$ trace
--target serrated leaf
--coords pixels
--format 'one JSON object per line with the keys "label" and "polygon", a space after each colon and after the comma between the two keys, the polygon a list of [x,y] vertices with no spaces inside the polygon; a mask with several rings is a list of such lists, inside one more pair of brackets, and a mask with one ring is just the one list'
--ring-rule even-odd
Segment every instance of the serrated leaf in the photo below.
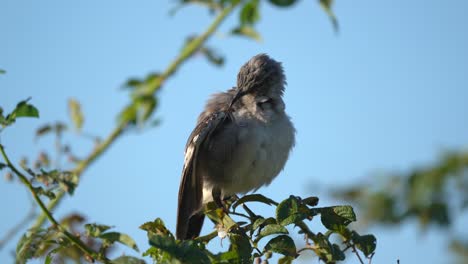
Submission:
{"label": "serrated leaf", "polygon": [[100,239],[101,238],[108,241],[111,244],[115,243],[113,242],[118,242],[131,248],[138,252],[139,252],[139,250],[136,244],[136,243],[129,235],[117,232],[109,232],[99,235]]}
{"label": "serrated leaf", "polygon": [[297,1],[295,0],[269,0],[269,2],[277,6],[282,7],[287,7],[292,5]]}
{"label": "serrated leaf", "polygon": [[73,99],[69,99],[68,104],[69,111],[70,117],[74,126],[75,130],[79,132],[80,131],[81,131],[84,121],[84,117],[82,112],[80,103],[76,100],[72,98]]}
{"label": "serrated leaf", "polygon": [[292,238],[286,235],[280,235],[270,240],[265,246],[264,251],[271,251],[282,254],[283,255],[293,257],[297,257],[297,253],[295,244]]}
{"label": "serrated leaf", "polygon": [[269,205],[273,205],[278,204],[278,203],[271,199],[266,197],[266,196],[259,194],[249,194],[251,195],[246,195],[237,200],[232,206],[233,210],[235,210],[238,206],[247,202],[258,202],[263,203]]}
{"label": "serrated leaf", "polygon": [[112,259],[112,264],[143,264],[147,263],[143,260],[135,257],[129,256],[121,256],[117,258],[113,260]]}
{"label": "serrated leaf", "polygon": [[329,17],[333,25],[335,32],[338,32],[339,30],[339,26],[338,21],[333,11],[332,10],[333,0],[320,0],[320,4],[321,6]]}
{"label": "serrated leaf", "polygon": [[301,221],[305,219],[310,215],[311,211],[296,197],[290,196],[291,197],[283,201],[277,206],[276,213],[276,218],[278,223],[284,226]]}
{"label": "serrated leaf", "polygon": [[278,224],[269,224],[262,228],[257,237],[255,240],[255,242],[257,242],[264,237],[275,234],[288,234],[288,230],[283,226]]}
{"label": "serrated leaf", "polygon": [[87,236],[95,237],[99,237],[102,233],[112,228],[111,226],[99,224],[94,223],[92,224],[85,224],[85,231]]}
{"label": "serrated leaf", "polygon": [[252,25],[256,23],[260,18],[260,14],[258,10],[259,0],[250,0],[243,6],[239,14],[240,17],[239,17],[241,25]]}
{"label": "serrated leaf", "polygon": [[242,26],[235,28],[229,32],[233,35],[237,35],[247,37],[252,39],[258,42],[260,42],[262,41],[262,37],[261,36],[253,27],[246,25]]}

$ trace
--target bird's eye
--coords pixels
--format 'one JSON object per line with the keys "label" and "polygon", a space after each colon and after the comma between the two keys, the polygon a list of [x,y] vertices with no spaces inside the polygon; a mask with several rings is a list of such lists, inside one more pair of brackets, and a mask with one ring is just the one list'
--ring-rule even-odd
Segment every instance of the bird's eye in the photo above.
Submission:
{"label": "bird's eye", "polygon": [[259,108],[264,109],[265,106],[270,104],[271,102],[272,104],[272,99],[268,97],[263,97],[265,98],[262,98],[256,102],[256,103]]}
{"label": "bird's eye", "polygon": [[271,103],[272,101],[273,100],[269,97],[264,97],[257,101],[257,105],[263,105],[261,104]]}

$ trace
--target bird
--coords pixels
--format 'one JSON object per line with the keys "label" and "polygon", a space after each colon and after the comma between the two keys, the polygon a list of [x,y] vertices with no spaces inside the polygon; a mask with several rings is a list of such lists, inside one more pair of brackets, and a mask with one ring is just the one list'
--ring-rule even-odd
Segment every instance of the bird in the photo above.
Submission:
{"label": "bird", "polygon": [[283,96],[286,84],[286,77],[281,63],[262,53],[254,56],[241,67],[237,76],[237,86],[226,91],[214,94],[207,102],[205,107],[199,116],[195,128],[188,138],[185,149],[184,162],[178,196],[176,238],[182,240],[188,240],[199,237],[204,220],[203,207],[208,202],[238,194],[244,194],[256,190],[265,185],[269,185],[276,176],[282,171],[295,144],[295,129],[290,117],[286,114]]}

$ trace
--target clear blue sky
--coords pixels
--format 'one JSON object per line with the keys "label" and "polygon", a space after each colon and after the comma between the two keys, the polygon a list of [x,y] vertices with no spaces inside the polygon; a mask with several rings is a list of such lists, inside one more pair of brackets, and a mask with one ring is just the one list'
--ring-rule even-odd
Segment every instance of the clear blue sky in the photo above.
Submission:
{"label": "clear blue sky", "polygon": [[[286,99],[287,109],[297,128],[297,145],[284,171],[269,187],[260,189],[261,193],[280,201],[291,194],[313,195],[333,187],[370,179],[375,171],[405,171],[434,161],[443,150],[467,148],[468,144],[468,66],[468,2],[463,0],[445,1],[373,1],[369,0],[351,1],[337,0],[334,8],[341,25],[340,33],[335,35],[327,17],[314,1],[301,1],[291,9],[278,9],[262,1],[262,18],[257,28],[264,35],[262,43],[229,36],[225,33],[236,24],[237,14],[230,17],[209,44],[228,57],[223,68],[212,67],[201,57],[196,57],[182,67],[160,92],[160,107],[155,115],[163,121],[159,127],[141,132],[132,132],[123,137],[88,170],[74,196],[64,201],[55,213],[59,216],[78,211],[88,216],[88,221],[114,225],[116,230],[130,234],[144,251],[147,247],[146,236],[137,226],[156,217],[162,217],[170,229],[174,231],[178,185],[183,161],[183,148],[197,116],[209,94],[233,87],[239,67],[253,55],[264,52],[283,62],[288,80]],[[42,114],[39,120],[20,120],[1,134],[1,139],[14,161],[25,155],[32,159],[42,150],[53,144],[52,138],[33,141],[34,130],[43,123],[68,119],[66,100],[71,97],[80,101],[86,116],[85,131],[105,137],[115,125],[116,114],[128,101],[127,94],[119,89],[128,77],[142,77],[153,71],[163,70],[179,51],[185,36],[203,31],[213,18],[201,7],[186,7],[172,17],[167,14],[175,5],[173,1],[9,1],[0,3],[0,68],[8,72],[0,77],[0,105],[7,110],[12,109],[17,102],[30,96]],[[395,263],[398,258],[404,263],[448,263],[441,232],[435,231],[422,235],[415,223],[408,223],[400,228],[370,230],[378,237],[378,248],[373,263]],[[1,235],[22,218],[29,208],[30,198],[20,184],[0,181]],[[79,154],[86,155],[92,146],[88,141],[70,135],[67,140]],[[0,254],[0,262],[8,262],[15,243],[11,243]],[[467,223],[466,219],[455,221],[458,228]],[[122,248],[118,253],[135,254],[130,249]],[[329,205],[336,202],[324,198],[321,205]]]}

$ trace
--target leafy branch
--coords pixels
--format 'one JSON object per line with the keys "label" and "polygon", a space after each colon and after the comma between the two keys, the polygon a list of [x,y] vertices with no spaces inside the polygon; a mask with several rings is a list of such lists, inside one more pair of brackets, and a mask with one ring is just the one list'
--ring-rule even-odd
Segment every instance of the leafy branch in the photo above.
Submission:
{"label": "leafy branch", "polygon": [[44,203],[40,197],[39,198],[40,193],[39,189],[34,187],[24,174],[19,171],[11,162],[8,157],[3,146],[0,143],[0,152],[5,162],[7,167],[13,171],[18,177],[22,183],[26,186],[33,196],[34,199],[41,209],[43,213],[52,224],[54,228],[55,228],[59,231],[84,253],[92,259],[95,259],[103,262],[104,263],[111,263],[109,259],[102,255],[96,252],[83,243],[79,238],[70,233],[63,227],[60,224],[53,216]]}
{"label": "leafy branch", "polygon": [[[208,204],[205,208],[205,215],[215,223],[216,231],[193,240],[181,241],[175,239],[173,234],[165,227],[163,221],[159,218],[154,221],[143,224],[140,228],[146,231],[151,247],[143,254],[153,258],[154,262],[161,263],[179,262],[186,263],[259,263],[263,260],[268,261],[274,253],[280,255],[279,263],[290,263],[305,251],[311,251],[327,264],[345,260],[345,252],[349,250],[355,253],[360,263],[364,263],[361,253],[370,261],[376,248],[376,238],[372,235],[359,235],[356,231],[349,229],[348,225],[357,219],[351,206],[316,207],[319,200],[315,197],[301,198],[293,195],[279,203],[259,194],[245,196],[237,200],[226,201],[227,208],[218,208],[214,202]],[[244,204],[248,202],[257,202],[276,207],[276,213],[274,217],[263,216],[255,213]],[[227,237],[230,243],[229,250],[215,254],[207,249],[207,244],[217,236],[222,239]],[[305,221],[311,221],[318,216],[327,230],[325,234],[311,232]],[[299,227],[298,233],[304,235],[305,244],[303,248],[298,249],[287,226]],[[337,235],[343,245],[341,246],[331,241],[333,234]],[[236,208],[242,205],[244,213],[236,212]],[[230,216],[239,216],[241,220],[236,221]]]}
{"label": "leafy branch", "polygon": [[[202,47],[206,41],[215,31],[227,16],[232,12],[239,2],[240,1],[233,1],[233,3],[224,8],[217,16],[212,23],[203,34],[195,38],[187,44],[181,53],[167,68],[162,74],[153,79],[152,83],[150,85],[146,85],[144,91],[138,91],[138,95],[150,96],[154,96],[154,94],[162,86],[165,81],[175,73],[177,69]],[[123,134],[128,125],[136,121],[136,115],[131,115],[120,119],[121,121],[117,126],[102,142],[97,145],[93,151],[71,171],[80,178],[84,171],[99,157]],[[51,200],[47,206],[48,211],[53,210],[60,202],[65,195],[65,191],[60,191],[56,194],[56,198]],[[47,217],[46,213],[42,213],[36,220],[32,228],[38,228],[42,226]],[[138,100],[134,99],[133,101],[126,109],[132,109],[137,106]],[[150,116],[154,110],[154,108],[146,115]],[[125,108],[122,112],[125,113]]]}

